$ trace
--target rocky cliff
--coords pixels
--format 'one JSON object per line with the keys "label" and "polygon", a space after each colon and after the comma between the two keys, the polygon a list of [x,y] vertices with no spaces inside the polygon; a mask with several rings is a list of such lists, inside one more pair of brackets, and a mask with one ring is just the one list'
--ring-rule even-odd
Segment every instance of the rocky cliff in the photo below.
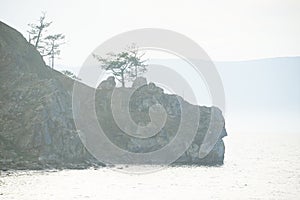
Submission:
{"label": "rocky cliff", "polygon": [[[47,67],[38,52],[25,39],[19,32],[0,21],[0,169],[32,169],[55,168],[82,168],[102,164],[89,153],[83,144],[76,129],[72,111],[72,94],[74,81],[58,72]],[[177,164],[214,165],[223,164],[225,147],[222,138],[227,135],[225,130],[223,117],[219,109],[195,106],[174,95],[164,94],[163,90],[150,83],[140,88],[134,92],[130,106],[132,119],[138,124],[149,124],[149,108],[155,104],[160,103],[167,111],[167,120],[165,126],[155,135],[146,139],[129,136],[117,126],[112,116],[111,110],[108,106],[113,89],[97,89],[96,96],[96,109],[98,120],[105,130],[109,139],[119,147],[134,153],[141,153],[153,151],[163,147],[175,137],[181,115],[178,101],[182,101],[188,109],[199,108],[201,113],[197,133],[188,149],[173,163]],[[216,143],[204,158],[199,158],[199,151],[206,135],[214,131],[210,126],[211,112],[217,113],[216,117],[212,119],[217,124],[223,127]],[[130,92],[131,88],[126,89],[116,89],[126,91]]]}

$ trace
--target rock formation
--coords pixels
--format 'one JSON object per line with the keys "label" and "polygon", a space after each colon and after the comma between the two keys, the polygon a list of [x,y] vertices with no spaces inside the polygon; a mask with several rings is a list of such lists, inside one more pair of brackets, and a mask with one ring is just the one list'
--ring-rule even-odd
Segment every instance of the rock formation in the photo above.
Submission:
{"label": "rock formation", "polygon": [[116,84],[115,79],[113,76],[108,77],[106,80],[105,80],[100,83],[98,87],[98,89],[110,90],[115,88]]}
{"label": "rock formation", "polygon": [[[72,94],[74,81],[58,72],[46,66],[38,52],[25,39],[20,33],[0,21],[0,169],[33,169],[56,168],[85,168],[91,166],[98,166],[102,164],[89,153],[83,144],[76,129],[72,112]],[[160,132],[154,136],[146,139],[135,138],[124,133],[115,123],[111,114],[110,103],[112,91],[115,87],[115,82],[113,78],[109,78],[105,83],[99,85],[96,95],[96,109],[99,122],[107,131],[109,139],[118,146],[132,152],[139,153],[154,151],[164,146],[174,138],[178,127],[181,113],[178,98],[188,110],[192,110],[197,107],[201,113],[197,133],[190,147],[173,164],[198,165],[218,165],[223,163],[225,147],[222,138],[227,135],[224,125],[224,120],[220,110],[214,107],[210,108],[192,105],[175,95],[165,94],[161,88],[157,87],[152,83],[146,84],[135,91],[130,102],[130,108],[132,119],[138,124],[149,124],[149,108],[156,104],[161,104],[167,112],[167,122]],[[214,129],[209,130],[211,112],[217,113],[214,122],[221,126],[223,130],[212,150],[203,158],[199,158],[199,150],[206,135]],[[117,88],[118,90],[130,91],[134,88]]]}
{"label": "rock formation", "polygon": [[142,86],[147,84],[147,82],[146,78],[142,77],[138,77],[133,81],[132,88],[138,88]]}

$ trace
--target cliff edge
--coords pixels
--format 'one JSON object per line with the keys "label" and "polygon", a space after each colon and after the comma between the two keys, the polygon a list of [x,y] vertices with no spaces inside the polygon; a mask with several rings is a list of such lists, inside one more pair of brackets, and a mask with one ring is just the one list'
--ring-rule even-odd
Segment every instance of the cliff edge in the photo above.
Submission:
{"label": "cliff edge", "polygon": [[[74,81],[60,73],[48,67],[33,46],[29,44],[19,32],[0,21],[0,170],[11,169],[34,169],[57,168],[83,168],[104,165],[92,156],[83,144],[76,129],[72,109],[72,94]],[[223,116],[219,109],[192,105],[175,95],[165,94],[162,89],[152,84],[147,84],[135,91],[130,104],[132,119],[139,124],[149,124],[149,108],[155,104],[161,104],[167,111],[167,121],[164,127],[155,135],[147,139],[142,139],[126,135],[117,125],[112,117],[112,112],[108,107],[113,89],[97,89],[96,96],[96,110],[99,123],[103,125],[109,139],[119,147],[134,153],[141,153],[153,151],[163,147],[174,138],[181,114],[177,101],[181,101],[189,109],[199,108],[201,113],[197,133],[188,149],[173,163],[188,165],[218,165],[223,164],[225,148],[222,138],[227,135]],[[211,119],[222,128],[216,143],[204,158],[199,158],[199,151],[206,135],[214,131],[210,126]],[[211,112],[216,113],[216,118],[211,118]],[[121,89],[130,92],[131,88],[125,89]],[[83,86],[90,90],[89,86]]]}

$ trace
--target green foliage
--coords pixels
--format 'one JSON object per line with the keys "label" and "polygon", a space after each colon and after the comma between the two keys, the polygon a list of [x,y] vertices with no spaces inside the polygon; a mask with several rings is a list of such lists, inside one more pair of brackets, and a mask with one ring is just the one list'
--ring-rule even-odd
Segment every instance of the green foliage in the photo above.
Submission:
{"label": "green foliage", "polygon": [[54,65],[54,60],[60,53],[59,47],[63,44],[64,44],[63,39],[64,41],[65,37],[63,34],[57,34],[44,36],[46,35],[44,33],[48,32],[48,27],[53,23],[51,22],[47,22],[46,19],[46,14],[44,11],[37,24],[28,24],[29,28],[31,29],[27,31],[29,34],[29,43],[31,43],[39,52],[42,57],[49,57],[49,61],[51,61],[51,65],[53,69]]}
{"label": "green foliage", "polygon": [[45,38],[45,48],[47,48],[48,55],[50,56],[52,68],[54,67],[54,60],[55,56],[59,55],[60,54],[60,50],[59,47],[64,43],[63,39],[64,41],[65,36],[61,34],[57,34],[53,35],[50,35]]}
{"label": "green foliage", "polygon": [[43,42],[43,33],[47,31],[47,28],[53,23],[51,22],[46,22],[45,17],[46,19],[46,13],[44,12],[42,12],[42,15],[39,20],[37,24],[28,24],[28,25],[31,29],[28,31],[27,31],[29,34],[29,42],[34,45],[36,49],[44,51],[43,50],[43,45],[39,44]]}
{"label": "green foliage", "polygon": [[82,80],[80,78],[75,75],[75,74],[70,71],[66,70],[60,71],[63,72],[61,73],[75,80]]}
{"label": "green foliage", "polygon": [[122,87],[125,87],[125,80],[132,80],[139,76],[147,71],[147,65],[144,63],[148,60],[142,60],[143,55],[145,54],[140,54],[139,51],[138,47],[134,44],[127,46],[127,47],[124,51],[117,53],[109,52],[111,53],[106,54],[106,57],[102,57],[98,55],[94,54],[93,55],[94,58],[98,60],[101,64],[101,67],[107,71],[110,71],[115,77],[122,85]]}

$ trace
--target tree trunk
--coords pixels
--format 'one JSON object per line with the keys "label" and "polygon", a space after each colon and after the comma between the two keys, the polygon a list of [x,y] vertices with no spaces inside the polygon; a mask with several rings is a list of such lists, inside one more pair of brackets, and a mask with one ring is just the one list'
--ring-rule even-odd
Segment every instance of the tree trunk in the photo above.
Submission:
{"label": "tree trunk", "polygon": [[54,67],[54,61],[55,53],[54,48],[55,44],[53,40],[52,42],[51,46],[52,44],[51,51],[51,56],[52,64],[51,62],[52,66],[52,70]]}
{"label": "tree trunk", "polygon": [[28,36],[28,40],[31,45],[31,36],[29,32]]}
{"label": "tree trunk", "polygon": [[121,74],[122,87],[125,87],[124,72],[125,71],[122,71]]}
{"label": "tree trunk", "polygon": [[39,29],[39,31],[36,42],[35,47],[36,49],[38,46],[38,45],[40,38],[42,30],[43,29]]}
{"label": "tree trunk", "polygon": [[54,67],[54,52],[52,52],[52,57],[51,55],[52,63],[51,62],[52,65],[52,70]]}

